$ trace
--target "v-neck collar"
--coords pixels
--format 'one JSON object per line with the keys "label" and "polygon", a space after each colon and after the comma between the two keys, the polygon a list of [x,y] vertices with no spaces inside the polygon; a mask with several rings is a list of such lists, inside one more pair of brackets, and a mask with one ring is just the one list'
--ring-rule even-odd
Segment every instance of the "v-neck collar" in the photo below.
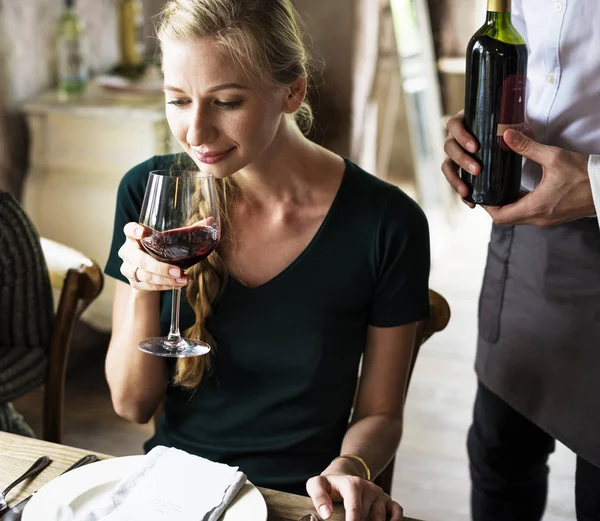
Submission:
{"label": "v-neck collar", "polygon": [[345,166],[341,182],[338,188],[335,196],[321,224],[309,243],[299,254],[296,258],[281,271],[270,279],[263,283],[257,286],[249,286],[241,282],[230,274],[229,277],[229,284],[233,284],[236,288],[242,288],[248,291],[258,291],[266,289],[275,284],[282,279],[297,267],[310,252],[323,234],[336,211],[343,192],[348,182],[349,173],[351,170],[350,165],[350,161],[344,157],[341,158],[344,160]]}

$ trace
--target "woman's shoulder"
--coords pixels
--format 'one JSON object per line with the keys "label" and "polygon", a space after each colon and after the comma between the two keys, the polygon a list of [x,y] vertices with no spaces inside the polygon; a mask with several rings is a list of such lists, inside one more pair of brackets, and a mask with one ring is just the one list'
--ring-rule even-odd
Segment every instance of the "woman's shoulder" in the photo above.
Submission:
{"label": "woman's shoulder", "polygon": [[397,186],[369,173],[347,158],[344,158],[346,162],[346,173],[348,177],[352,198],[363,208],[370,208],[383,219],[399,220],[401,222],[409,222],[414,224],[427,226],[427,221],[423,211],[417,202]]}

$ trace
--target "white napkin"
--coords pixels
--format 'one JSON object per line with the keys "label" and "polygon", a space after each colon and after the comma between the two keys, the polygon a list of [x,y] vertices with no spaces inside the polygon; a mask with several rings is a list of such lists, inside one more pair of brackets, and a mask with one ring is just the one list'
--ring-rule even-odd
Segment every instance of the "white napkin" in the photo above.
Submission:
{"label": "white napkin", "polygon": [[113,492],[107,497],[76,518],[77,521],[217,521],[224,511],[240,490],[246,481],[246,476],[235,467],[213,462],[177,449],[157,446],[147,454],[142,464],[120,482]]}

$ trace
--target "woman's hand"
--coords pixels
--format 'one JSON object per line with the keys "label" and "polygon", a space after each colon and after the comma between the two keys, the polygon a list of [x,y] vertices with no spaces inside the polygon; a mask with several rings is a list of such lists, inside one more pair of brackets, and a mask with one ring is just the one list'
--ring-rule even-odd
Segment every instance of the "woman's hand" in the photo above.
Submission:
{"label": "woman's hand", "polygon": [[333,502],[343,502],[346,513],[345,521],[403,521],[403,511],[401,506],[390,498],[380,487],[351,473],[357,469],[351,469],[352,461],[344,462],[337,460],[330,465],[321,475],[309,479],[307,483],[307,491],[313,502],[315,508],[323,519],[327,519],[333,514]]}
{"label": "woman's hand", "polygon": [[132,222],[123,227],[127,239],[118,252],[119,257],[123,260],[120,271],[129,281],[132,287],[141,291],[162,291],[184,286],[190,281],[179,267],[158,261],[143,251],[140,241],[144,234],[144,227],[138,223]]}

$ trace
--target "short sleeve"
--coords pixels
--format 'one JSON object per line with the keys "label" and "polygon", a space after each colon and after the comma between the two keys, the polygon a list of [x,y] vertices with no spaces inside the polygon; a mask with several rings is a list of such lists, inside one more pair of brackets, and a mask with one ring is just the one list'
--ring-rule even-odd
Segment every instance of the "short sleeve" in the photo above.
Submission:
{"label": "short sleeve", "polygon": [[127,278],[121,273],[120,269],[122,261],[118,255],[119,250],[125,241],[124,226],[130,222],[138,221],[144,195],[147,179],[149,172],[155,169],[156,158],[154,157],[132,168],[121,180],[117,193],[117,198],[112,241],[109,256],[104,271],[105,274],[119,280],[128,283]]}
{"label": "short sleeve", "polygon": [[600,220],[600,155],[591,155],[589,161],[588,170],[590,178],[592,194],[596,211],[596,215]]}
{"label": "short sleeve", "polygon": [[377,327],[393,327],[416,322],[430,315],[429,292],[430,252],[428,223],[424,213],[414,201],[399,189],[394,187],[384,205],[379,222],[373,250],[376,273],[376,289],[370,312],[369,323]]}

